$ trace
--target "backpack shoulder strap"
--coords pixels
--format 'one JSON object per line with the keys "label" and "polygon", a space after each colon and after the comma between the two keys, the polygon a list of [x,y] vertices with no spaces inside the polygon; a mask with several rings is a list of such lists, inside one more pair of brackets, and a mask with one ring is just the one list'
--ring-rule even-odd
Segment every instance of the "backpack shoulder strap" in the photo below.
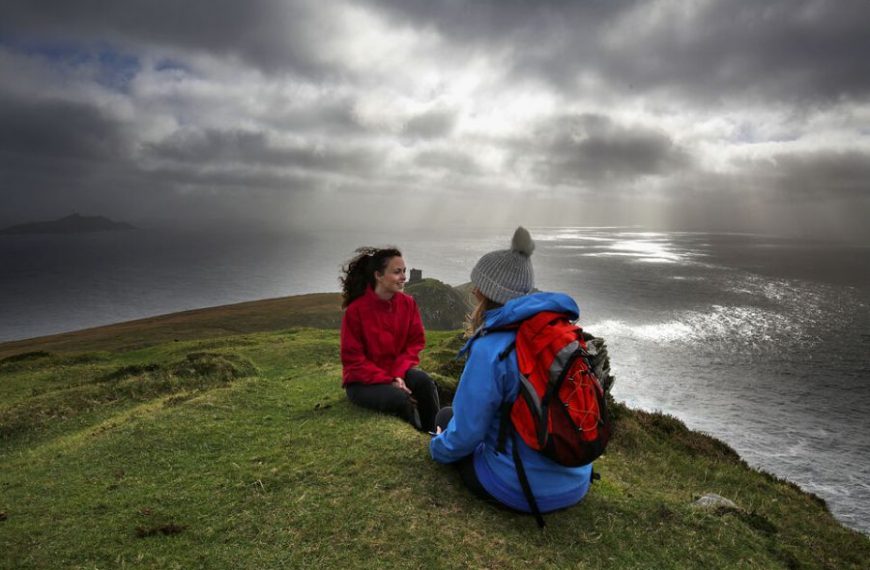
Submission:
{"label": "backpack shoulder strap", "polygon": [[520,484],[531,511],[535,518],[540,529],[545,528],[545,522],[540,511],[536,500],[532,491],[531,486],[526,474],[525,469],[520,456],[517,438],[515,432],[511,429],[512,449],[512,454]]}

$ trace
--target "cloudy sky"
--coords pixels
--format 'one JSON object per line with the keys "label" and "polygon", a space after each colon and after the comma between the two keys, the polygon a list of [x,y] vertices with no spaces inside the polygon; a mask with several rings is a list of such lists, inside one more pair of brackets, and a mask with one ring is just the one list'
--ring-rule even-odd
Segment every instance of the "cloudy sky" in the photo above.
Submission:
{"label": "cloudy sky", "polygon": [[58,217],[75,211],[131,221],[224,222],[282,227],[376,225],[641,225],[658,228],[752,231],[870,240],[870,80],[870,3],[863,0],[664,0],[660,1],[372,0],[366,2],[305,0],[77,0],[3,0],[0,38],[0,224]]}

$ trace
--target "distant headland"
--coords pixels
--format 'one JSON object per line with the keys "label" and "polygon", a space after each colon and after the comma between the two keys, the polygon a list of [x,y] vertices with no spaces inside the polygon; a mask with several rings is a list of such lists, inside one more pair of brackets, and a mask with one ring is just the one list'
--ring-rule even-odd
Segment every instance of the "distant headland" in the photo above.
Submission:
{"label": "distant headland", "polygon": [[83,216],[77,213],[55,220],[24,223],[0,229],[0,235],[25,234],[70,234],[108,231],[131,230],[137,229],[130,224],[123,222],[116,222],[102,216]]}

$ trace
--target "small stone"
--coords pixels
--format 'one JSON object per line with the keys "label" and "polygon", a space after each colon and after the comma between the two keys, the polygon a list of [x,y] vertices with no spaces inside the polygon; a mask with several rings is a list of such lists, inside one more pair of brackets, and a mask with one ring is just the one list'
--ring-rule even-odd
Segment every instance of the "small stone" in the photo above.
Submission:
{"label": "small stone", "polygon": [[698,507],[708,509],[716,509],[721,508],[734,509],[738,509],[738,506],[732,501],[717,494],[712,493],[708,493],[697,499],[693,504]]}

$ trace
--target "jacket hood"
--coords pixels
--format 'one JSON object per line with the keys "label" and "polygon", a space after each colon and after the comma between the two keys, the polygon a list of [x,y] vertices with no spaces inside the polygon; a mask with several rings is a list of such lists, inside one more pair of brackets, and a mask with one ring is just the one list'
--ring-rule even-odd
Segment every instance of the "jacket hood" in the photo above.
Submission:
{"label": "jacket hood", "polygon": [[523,321],[543,311],[567,313],[573,321],[579,317],[579,307],[571,297],[564,293],[544,292],[538,292],[510,300],[502,307],[487,312],[484,326],[484,330],[492,329],[506,326]]}
{"label": "jacket hood", "polygon": [[511,300],[501,307],[487,311],[484,325],[471,337],[459,352],[460,356],[466,352],[477,337],[491,330],[512,325],[527,319],[543,311],[566,313],[572,321],[579,317],[579,307],[571,297],[564,293],[538,292],[525,295]]}

